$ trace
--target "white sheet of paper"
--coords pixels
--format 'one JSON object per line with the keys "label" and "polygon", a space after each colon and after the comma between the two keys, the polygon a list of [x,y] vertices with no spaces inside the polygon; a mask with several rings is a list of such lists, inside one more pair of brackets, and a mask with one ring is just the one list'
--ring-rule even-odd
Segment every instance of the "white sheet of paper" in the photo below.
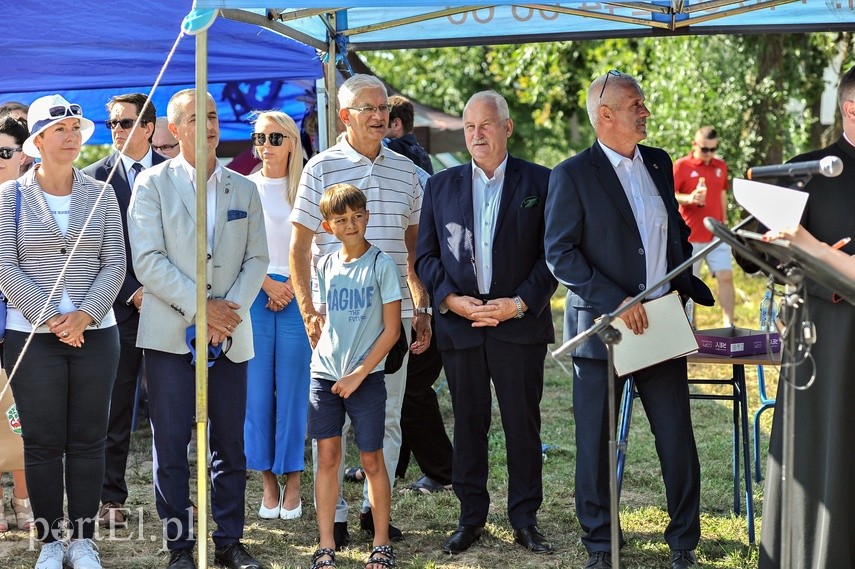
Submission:
{"label": "white sheet of paper", "polygon": [[808,194],[804,192],[764,183],[737,178],[733,180],[734,197],[738,203],[769,229],[775,231],[796,227],[799,223],[806,205]]}

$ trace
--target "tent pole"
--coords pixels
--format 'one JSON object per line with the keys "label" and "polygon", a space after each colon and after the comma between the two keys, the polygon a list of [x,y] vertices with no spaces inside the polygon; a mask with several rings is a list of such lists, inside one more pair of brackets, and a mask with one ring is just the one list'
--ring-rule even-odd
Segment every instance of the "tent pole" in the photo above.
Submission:
{"label": "tent pole", "polygon": [[[327,60],[325,64],[324,76],[325,76],[327,100],[326,110],[327,120],[328,145],[332,146],[336,143],[337,133],[337,75],[336,66],[337,52],[336,37],[334,33],[328,32]],[[334,31],[336,28],[336,13],[330,13],[327,15],[329,24]]]}
{"label": "tent pole", "polygon": [[[208,161],[206,140],[207,130],[207,59],[207,30],[196,34],[196,73],[195,120],[196,212],[196,319],[196,346],[197,354],[195,368],[196,390],[197,477],[198,530],[196,534],[198,569],[208,569],[207,544],[207,523],[208,513],[207,490],[207,432],[208,410],[207,393],[208,383],[207,350],[207,288],[207,195],[206,188],[208,175],[207,168]],[[194,519],[190,511],[190,524]]]}

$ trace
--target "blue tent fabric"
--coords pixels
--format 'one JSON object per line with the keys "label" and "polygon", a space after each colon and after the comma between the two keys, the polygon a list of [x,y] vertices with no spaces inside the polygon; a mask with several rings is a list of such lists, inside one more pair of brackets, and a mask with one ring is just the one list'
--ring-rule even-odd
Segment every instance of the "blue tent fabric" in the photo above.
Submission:
{"label": "blue tent fabric", "polygon": [[[546,1],[527,3],[516,0],[339,0],[296,0],[286,3],[261,0],[197,0],[197,7],[228,9],[234,12],[243,11],[267,15],[266,7],[282,19],[281,24],[306,36],[302,41],[322,49],[329,29],[317,14],[335,10],[339,20],[346,20],[345,28],[340,30],[354,50],[529,42],[617,37],[688,34],[830,31],[855,30],[855,7],[852,3],[827,0],[730,0],[711,7],[708,0],[647,0],[619,3],[606,3],[578,0],[567,2]],[[338,8],[325,11],[332,4]]]}
{"label": "blue tent fabric", "polygon": [[[191,0],[75,0],[71,2],[42,2],[15,1],[4,7],[4,30],[0,37],[0,102],[14,100],[29,104],[43,94],[61,93],[69,100],[81,104],[87,117],[96,122],[96,132],[90,144],[110,143],[110,135],[102,123],[107,117],[105,103],[115,94],[131,92],[148,93],[181,30],[182,21],[192,7]],[[299,122],[314,99],[314,80],[323,76],[322,63],[315,49],[265,29],[218,17],[208,32],[208,65],[209,89],[217,101],[223,140],[246,139],[251,131],[245,122],[247,110],[281,108]],[[193,87],[195,79],[195,37],[187,35],[181,39],[153,101],[160,115],[166,115],[166,104],[171,94],[180,89]]]}

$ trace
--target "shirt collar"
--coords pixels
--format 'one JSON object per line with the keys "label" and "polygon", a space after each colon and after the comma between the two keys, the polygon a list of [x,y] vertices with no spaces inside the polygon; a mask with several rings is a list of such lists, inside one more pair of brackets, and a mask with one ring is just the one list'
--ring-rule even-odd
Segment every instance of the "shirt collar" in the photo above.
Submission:
{"label": "shirt collar", "polygon": [[[183,168],[193,182],[195,183],[196,171],[195,167],[189,164],[180,152],[173,160],[177,167]],[[217,161],[213,173],[209,174],[209,177],[208,182],[213,175],[218,183],[221,181],[222,168]]]}
{"label": "shirt collar", "polygon": [[[357,163],[363,160],[369,160],[368,158],[360,153],[352,147],[347,139],[346,135],[343,135],[337,145],[345,156],[347,158],[352,162]],[[384,144],[381,143],[377,159],[375,159],[375,162],[381,158],[385,159],[389,151]]]}
{"label": "shirt collar", "polygon": [[598,139],[598,141],[607,158],[614,168],[617,168],[623,160],[627,160],[634,161],[637,157],[643,162],[643,158],[637,145],[636,144],[632,160],[611,149]]}
{"label": "shirt collar", "polygon": [[130,171],[134,163],[140,163],[144,169],[149,169],[152,165],[152,150],[150,146],[149,146],[148,150],[144,156],[139,160],[135,160],[129,156],[120,154],[120,158],[124,167],[126,172]]}
{"label": "shirt collar", "polygon": [[852,139],[851,141],[845,132],[843,132],[843,137],[847,142],[851,146],[855,147],[855,143],[853,143]]}
{"label": "shirt collar", "polygon": [[[496,181],[502,181],[506,170],[508,158],[507,152],[504,159],[494,172],[492,179]],[[490,179],[482,169],[475,164],[474,160],[471,161],[473,180],[477,177],[486,183],[490,181]]]}

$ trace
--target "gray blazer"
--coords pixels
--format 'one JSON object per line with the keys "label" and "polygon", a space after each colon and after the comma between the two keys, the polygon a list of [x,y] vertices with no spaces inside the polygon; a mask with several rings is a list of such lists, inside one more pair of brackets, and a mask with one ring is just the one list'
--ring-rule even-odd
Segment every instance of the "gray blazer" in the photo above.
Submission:
{"label": "gray blazer", "polygon": [[[137,343],[139,347],[179,354],[190,352],[186,342],[186,328],[195,322],[196,308],[195,260],[196,198],[193,186],[179,160],[171,160],[139,173],[128,213],[128,229],[135,272],[144,289]],[[224,168],[216,195],[216,218],[213,251],[209,246],[206,282],[208,297],[231,300],[242,306],[238,311],[244,322],[235,329],[227,357],[234,362],[247,361],[254,356],[250,315],[250,307],[260,289],[269,261],[261,202],[255,184],[240,174]]]}
{"label": "gray blazer", "polygon": [[[73,303],[99,323],[110,310],[125,276],[125,251],[121,217],[115,194],[109,189],[102,194],[103,185],[74,168],[68,230],[63,236],[35,179],[35,168],[20,178],[20,207],[16,224],[17,194],[15,180],[0,185],[0,287],[9,299],[10,306],[18,309],[36,327],[60,313],[58,308],[65,286]],[[61,285],[51,292],[73,248],[80,241]],[[83,227],[91,211],[92,217],[84,232]]]}

